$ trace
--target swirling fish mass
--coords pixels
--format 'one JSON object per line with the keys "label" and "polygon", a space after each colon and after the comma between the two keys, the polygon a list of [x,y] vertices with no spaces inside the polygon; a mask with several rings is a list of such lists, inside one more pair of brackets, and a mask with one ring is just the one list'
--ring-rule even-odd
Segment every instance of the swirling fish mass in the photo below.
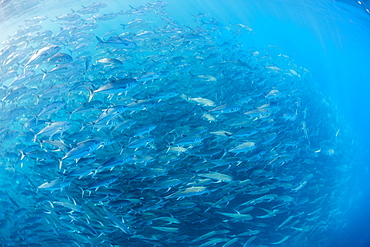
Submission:
{"label": "swirling fish mass", "polygon": [[[1,77],[1,133],[0,246],[202,246],[324,246],[331,233],[345,225],[344,217],[350,205],[350,190],[345,188],[351,177],[352,157],[351,141],[346,137],[348,132],[328,99],[320,93],[307,70],[297,65],[277,48],[256,49],[247,46],[248,41],[241,42],[240,35],[254,30],[242,24],[220,22],[205,13],[194,13],[192,23],[180,24],[166,12],[167,3],[159,1],[110,13],[104,13],[105,3],[95,3],[59,16],[39,16],[26,20],[17,32],[3,41],[0,51]],[[107,22],[119,24],[111,31]]]}

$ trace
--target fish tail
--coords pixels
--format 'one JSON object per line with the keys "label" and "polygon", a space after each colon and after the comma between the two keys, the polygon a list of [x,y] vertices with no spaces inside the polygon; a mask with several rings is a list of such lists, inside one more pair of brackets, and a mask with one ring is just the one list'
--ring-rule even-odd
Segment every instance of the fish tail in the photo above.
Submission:
{"label": "fish tail", "polygon": [[185,100],[188,101],[189,101],[190,97],[186,96],[185,94],[181,94],[181,96],[180,97]]}
{"label": "fish tail", "polygon": [[68,115],[69,113],[69,118],[67,119],[71,120],[73,112],[71,112],[67,111]]}
{"label": "fish tail", "polygon": [[39,101],[39,96],[35,94],[32,94],[34,97],[35,95],[36,101],[35,105],[38,105]]}
{"label": "fish tail", "polygon": [[47,71],[43,69],[41,69],[41,70],[44,74],[42,78],[42,81],[44,81],[44,79],[45,79],[47,75]]}
{"label": "fish tail", "polygon": [[103,40],[101,39],[97,36],[96,35],[96,39],[98,40],[98,44],[94,47],[96,48],[99,47],[103,44],[104,44]]}
{"label": "fish tail", "polygon": [[59,170],[61,170],[63,166],[62,159],[58,159],[59,166]]}
{"label": "fish tail", "polygon": [[91,101],[94,95],[94,93],[89,87],[85,87],[89,92],[89,97],[88,102],[92,102]]}
{"label": "fish tail", "polygon": [[21,154],[21,159],[19,160],[23,160],[25,156],[25,155],[23,151],[19,149],[17,149]]}

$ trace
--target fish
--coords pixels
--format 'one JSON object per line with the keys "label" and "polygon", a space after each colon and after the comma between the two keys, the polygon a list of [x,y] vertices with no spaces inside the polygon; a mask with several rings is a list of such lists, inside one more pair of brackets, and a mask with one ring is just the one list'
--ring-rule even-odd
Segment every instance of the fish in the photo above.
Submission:
{"label": "fish", "polygon": [[138,137],[143,135],[148,134],[152,131],[158,126],[154,124],[147,124],[149,125],[144,125],[137,129],[136,129],[134,134],[133,135],[134,137]]}
{"label": "fish", "polygon": [[85,156],[90,154],[101,146],[102,144],[101,142],[93,139],[89,139],[82,142],[80,142],[73,148],[66,153],[64,157],[60,158],[63,160],[69,160],[73,159],[77,161],[81,158]]}
{"label": "fish", "polygon": [[55,113],[65,106],[67,104],[63,101],[56,101],[49,104],[40,111],[36,116],[36,121],[37,121],[42,117],[46,116],[46,118],[50,118],[51,114]]}
{"label": "fish", "polygon": [[203,98],[191,98],[185,95],[181,95],[182,98],[188,101],[192,101],[195,102],[200,105],[206,107],[210,107],[215,106],[215,103],[211,100]]}
{"label": "fish", "polygon": [[217,212],[217,213],[231,218],[237,221],[252,220],[253,218],[254,217],[249,214],[232,213]]}
{"label": "fish", "polygon": [[63,132],[71,128],[72,124],[70,122],[66,121],[57,121],[59,122],[55,122],[51,123],[47,126],[41,130],[36,134],[35,133],[34,141],[36,141],[37,137],[44,136],[48,136],[50,141],[50,138],[51,140],[53,136],[59,132],[62,137]]}
{"label": "fish", "polygon": [[104,110],[103,109],[103,113],[98,117],[98,119],[90,123],[91,125],[95,127],[101,124],[104,126],[105,125],[110,121],[115,118],[119,115],[123,113],[127,110],[127,107],[124,105],[116,105],[118,106],[111,107]]}
{"label": "fish", "polygon": [[241,108],[241,107],[237,105],[225,104],[216,107],[208,111],[211,113],[222,114],[227,113],[231,113],[238,112]]}
{"label": "fish", "polygon": [[39,188],[37,189],[50,190],[52,191],[57,190],[61,190],[66,187],[71,183],[71,181],[62,179],[60,178],[58,178],[49,182],[46,182],[37,187]]}
{"label": "fish", "polygon": [[129,78],[126,78],[122,79],[110,82],[93,91],[90,90],[89,102],[91,101],[93,97],[96,93],[111,94],[118,94],[125,93],[125,95],[133,88],[138,85],[138,83],[135,79]]}
{"label": "fish", "polygon": [[84,213],[84,211],[81,206],[76,205],[76,204],[75,200],[74,203],[67,202],[61,201],[54,201],[50,203],[53,205],[58,205],[72,210],[72,212],[75,212]]}
{"label": "fish", "polygon": [[176,192],[172,194],[165,197],[166,199],[173,198],[177,198],[182,197],[180,198],[187,197],[191,197],[197,195],[201,195],[207,193],[209,193],[208,192],[207,188],[202,186],[197,186],[199,187],[191,187],[184,189],[186,190]]}
{"label": "fish", "polygon": [[90,183],[85,189],[88,190],[97,189],[104,186],[106,187],[110,185],[118,180],[118,177],[108,177],[106,178],[98,179]]}
{"label": "fish", "polygon": [[[242,37],[253,29],[242,23],[234,23],[232,18],[215,18],[205,6],[198,6],[197,11],[187,17],[176,18],[176,4],[156,1],[126,7],[120,3],[92,3],[86,6],[71,2],[66,12],[61,7],[56,18],[33,8],[35,16],[22,21],[22,16],[18,16],[20,27],[8,23],[15,34],[4,36],[0,46],[0,164],[0,242],[13,246],[275,246],[304,246],[317,244],[325,246],[333,231],[345,226],[347,213],[351,204],[339,202],[357,201],[350,185],[357,185],[352,170],[358,163],[355,137],[330,100],[319,90],[310,73],[278,47],[257,45]],[[18,11],[8,12],[10,21]],[[220,6],[216,0],[213,7]]]}
{"label": "fish", "polygon": [[230,176],[225,174],[217,173],[206,173],[201,174],[198,174],[198,176],[208,178],[213,179],[220,182],[229,182],[233,181],[233,178]]}
{"label": "fish", "polygon": [[101,165],[98,169],[110,169],[115,167],[118,166],[122,165],[129,162],[134,158],[130,156],[123,156],[121,157],[113,157],[109,159]]}
{"label": "fish", "polygon": [[63,64],[72,62],[73,61],[73,57],[65,53],[57,53],[51,57],[48,60],[47,58],[47,63],[51,65],[59,64]]}
{"label": "fish", "polygon": [[98,46],[105,45],[106,45],[121,49],[136,49],[138,46],[135,42],[131,40],[118,37],[112,37],[109,39],[105,41],[96,36],[96,38],[98,41]]}
{"label": "fish", "polygon": [[168,179],[170,180],[161,181],[163,182],[158,182],[151,186],[145,189],[150,189],[157,190],[166,189],[168,191],[173,187],[177,186],[178,185],[182,182],[180,179]]}
{"label": "fish", "polygon": [[57,45],[51,45],[42,48],[34,53],[28,60],[28,61],[25,65],[25,67],[30,67],[30,65],[36,65],[37,68],[42,62],[43,62],[47,60],[53,56],[60,51],[61,47]]}
{"label": "fish", "polygon": [[212,235],[222,234],[229,233],[229,231],[227,230],[219,230],[215,231],[211,231],[192,240],[191,243],[198,242],[201,240],[203,240],[207,238],[214,236]]}
{"label": "fish", "polygon": [[77,14],[62,14],[64,15],[57,16],[56,19],[58,21],[72,21],[77,20],[81,18],[81,16]]}
{"label": "fish", "polygon": [[249,141],[238,145],[233,148],[229,149],[229,152],[238,154],[241,153],[248,152],[255,149],[256,147],[255,142],[251,142]]}
{"label": "fish", "polygon": [[124,233],[129,235],[133,234],[132,233],[129,226],[128,226],[122,221],[121,221],[117,218],[110,212],[104,206],[103,209],[107,215],[109,219],[113,224],[114,222],[114,226],[118,228]]}
{"label": "fish", "polygon": [[284,238],[279,241],[275,242],[273,242],[270,244],[278,245],[283,243],[291,237],[289,236],[285,236]]}
{"label": "fish", "polygon": [[23,85],[27,84],[28,81],[34,76],[36,72],[33,70],[25,70],[25,71],[17,76],[9,85],[9,87],[15,87],[23,84]]}

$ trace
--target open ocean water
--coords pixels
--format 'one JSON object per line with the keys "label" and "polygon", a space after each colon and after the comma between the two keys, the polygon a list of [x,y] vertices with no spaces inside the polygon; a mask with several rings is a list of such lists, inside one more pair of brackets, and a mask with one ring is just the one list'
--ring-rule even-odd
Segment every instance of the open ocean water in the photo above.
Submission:
{"label": "open ocean water", "polygon": [[245,1],[238,0],[138,1],[16,1],[1,0],[0,9],[0,246],[202,246],[370,247],[369,181],[369,127],[370,3],[361,1],[307,0]]}

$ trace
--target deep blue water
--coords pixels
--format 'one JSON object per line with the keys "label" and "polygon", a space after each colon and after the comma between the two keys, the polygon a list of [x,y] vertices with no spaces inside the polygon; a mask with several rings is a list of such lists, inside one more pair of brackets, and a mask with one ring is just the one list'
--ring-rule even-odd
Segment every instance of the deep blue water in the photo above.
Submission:
{"label": "deep blue water", "polygon": [[[168,0],[167,14],[183,25],[192,25],[192,16],[201,13],[206,13],[225,25],[241,23],[254,31],[243,33],[238,39],[244,47],[259,50],[267,49],[276,55],[282,54],[288,56],[300,67],[305,68],[311,72],[313,78],[312,83],[317,83],[321,93],[330,100],[332,110],[338,114],[343,127],[348,135],[348,141],[341,144],[343,150],[347,147],[353,157],[348,157],[344,162],[353,161],[350,172],[354,181],[348,181],[348,188],[354,185],[353,198],[347,198],[351,205],[345,220],[346,226],[329,236],[328,246],[342,246],[365,247],[370,246],[370,215],[368,211],[370,185],[368,181],[370,154],[369,150],[370,128],[370,100],[368,95],[370,91],[369,71],[370,57],[370,5],[365,2],[349,1],[293,1],[287,0],[269,1],[265,0],[259,1],[214,1],[196,0],[182,1]],[[0,6],[3,6],[1,20],[4,33],[0,39],[5,40],[7,36],[16,32],[23,20],[48,12],[49,18],[66,13],[70,13],[70,6],[66,7],[66,3],[55,3],[51,1],[37,1],[17,2],[3,1]],[[148,2],[139,0],[134,3],[125,1],[110,3],[105,12],[116,12],[122,9],[130,9],[129,5],[144,5]],[[120,29],[119,22],[111,22],[106,24],[101,23],[97,36],[103,35],[105,30]],[[88,5],[91,1],[73,1],[73,10],[81,5]],[[58,27],[52,22],[44,22],[46,26],[57,33]],[[342,189],[346,190],[345,182]]]}

